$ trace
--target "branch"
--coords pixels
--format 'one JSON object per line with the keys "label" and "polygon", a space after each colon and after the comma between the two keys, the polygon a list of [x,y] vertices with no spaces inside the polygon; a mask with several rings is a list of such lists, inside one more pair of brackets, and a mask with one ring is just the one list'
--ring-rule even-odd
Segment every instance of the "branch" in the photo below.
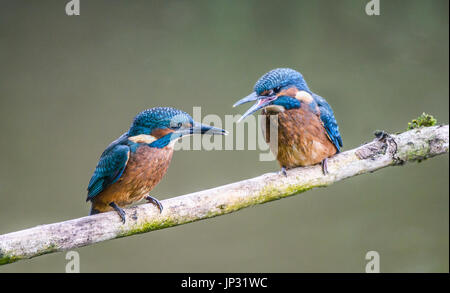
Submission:
{"label": "branch", "polygon": [[328,164],[329,175],[323,176],[320,166],[303,167],[290,170],[287,177],[272,172],[258,177],[211,189],[163,200],[164,210],[161,214],[153,204],[144,204],[126,209],[127,221],[124,225],[114,211],[52,224],[44,225],[8,234],[0,235],[0,265],[49,253],[68,250],[108,240],[175,226],[230,213],[251,206],[279,199],[303,192],[316,187],[324,187],[341,180],[358,175],[372,172],[385,167],[400,165],[406,162],[421,160],[449,152],[449,125],[413,129],[397,135],[390,135],[383,132],[376,133],[377,138],[372,141],[357,148],[339,154],[329,159]]}

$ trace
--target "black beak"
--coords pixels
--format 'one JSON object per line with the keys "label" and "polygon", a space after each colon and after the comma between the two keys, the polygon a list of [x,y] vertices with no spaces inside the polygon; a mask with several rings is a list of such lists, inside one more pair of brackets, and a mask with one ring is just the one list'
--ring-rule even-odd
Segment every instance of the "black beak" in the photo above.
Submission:
{"label": "black beak", "polygon": [[248,109],[238,121],[239,122],[246,118],[248,116],[263,108],[267,106],[278,97],[274,96],[276,95],[268,96],[258,96],[254,91],[253,93],[235,103],[232,107],[235,107],[242,104],[253,101],[258,101],[249,109]]}
{"label": "black beak", "polygon": [[190,129],[190,133],[193,134],[199,134],[218,135],[227,135],[228,133],[226,130],[214,127],[196,122],[195,121],[193,125]]}

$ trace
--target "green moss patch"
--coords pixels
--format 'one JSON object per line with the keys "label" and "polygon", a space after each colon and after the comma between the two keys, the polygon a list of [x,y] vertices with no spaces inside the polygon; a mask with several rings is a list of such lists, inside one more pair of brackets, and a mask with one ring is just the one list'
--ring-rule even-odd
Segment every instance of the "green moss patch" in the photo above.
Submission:
{"label": "green moss patch", "polygon": [[422,115],[408,123],[408,127],[407,130],[410,130],[422,127],[428,127],[433,126],[437,124],[437,119],[436,119],[431,115],[424,113],[422,113]]}

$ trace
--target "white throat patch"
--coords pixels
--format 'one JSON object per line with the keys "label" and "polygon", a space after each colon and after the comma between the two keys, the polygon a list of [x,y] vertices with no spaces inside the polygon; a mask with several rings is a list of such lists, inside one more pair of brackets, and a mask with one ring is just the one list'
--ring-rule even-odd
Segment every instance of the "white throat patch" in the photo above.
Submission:
{"label": "white throat patch", "polygon": [[149,144],[157,140],[157,138],[151,135],[148,135],[142,134],[140,135],[134,136],[127,138],[130,140],[136,143],[144,143]]}
{"label": "white throat patch", "polygon": [[304,91],[299,91],[298,93],[297,91],[296,98],[299,100],[308,103],[308,104],[312,102],[313,101],[313,97],[308,92]]}
{"label": "white throat patch", "polygon": [[270,105],[264,108],[267,112],[277,113],[286,111],[285,110],[285,107],[284,107],[280,105]]}

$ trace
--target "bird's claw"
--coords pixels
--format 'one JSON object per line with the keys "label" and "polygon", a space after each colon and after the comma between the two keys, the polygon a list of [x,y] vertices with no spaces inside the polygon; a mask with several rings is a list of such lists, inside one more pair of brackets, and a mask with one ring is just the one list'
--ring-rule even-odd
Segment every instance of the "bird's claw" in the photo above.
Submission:
{"label": "bird's claw", "polygon": [[125,224],[126,220],[126,215],[125,211],[118,206],[113,202],[112,201],[109,205],[118,213],[121,219],[123,224]]}
{"label": "bird's claw", "polygon": [[326,158],[321,162],[322,170],[323,174],[326,175],[329,173],[328,171],[327,158]]}
{"label": "bird's claw", "polygon": [[149,202],[147,203],[151,203],[155,204],[159,209],[161,214],[163,210],[163,207],[160,201],[153,197],[149,195],[144,198]]}
{"label": "bird's claw", "polygon": [[284,175],[286,178],[287,176],[286,168],[284,167],[282,167],[281,171],[279,173],[280,175]]}

